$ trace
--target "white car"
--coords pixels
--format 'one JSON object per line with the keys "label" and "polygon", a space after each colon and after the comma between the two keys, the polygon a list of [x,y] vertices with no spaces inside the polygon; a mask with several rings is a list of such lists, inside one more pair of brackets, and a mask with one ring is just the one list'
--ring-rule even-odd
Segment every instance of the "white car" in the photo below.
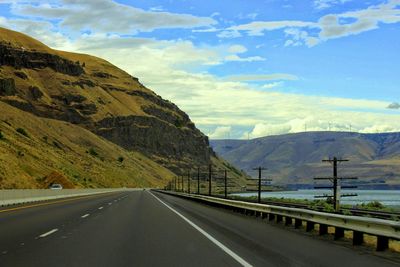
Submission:
{"label": "white car", "polygon": [[55,189],[56,190],[63,189],[62,185],[60,184],[53,184],[48,188],[51,189]]}

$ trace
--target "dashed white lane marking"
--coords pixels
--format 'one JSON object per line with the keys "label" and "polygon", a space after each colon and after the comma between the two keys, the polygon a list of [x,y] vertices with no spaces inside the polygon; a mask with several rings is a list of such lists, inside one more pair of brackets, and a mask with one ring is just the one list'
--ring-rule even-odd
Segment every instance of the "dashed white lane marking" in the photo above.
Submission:
{"label": "dashed white lane marking", "polygon": [[82,216],[81,217],[81,218],[85,218],[89,216],[91,214],[86,214]]}
{"label": "dashed white lane marking", "polygon": [[99,210],[103,209],[103,206],[98,208]]}
{"label": "dashed white lane marking", "polygon": [[109,204],[108,202],[108,205],[112,205],[111,201]]}
{"label": "dashed white lane marking", "polygon": [[190,225],[202,234],[226,253],[234,259],[243,266],[248,267],[252,267],[252,265],[246,261],[234,252],[220,242],[201,228],[181,214],[177,211],[161,200],[153,194],[151,192],[147,191],[148,192],[155,198],[164,205],[180,217]]}
{"label": "dashed white lane marking", "polygon": [[39,238],[43,238],[48,236],[58,231],[57,227],[56,229],[53,229],[39,236]]}

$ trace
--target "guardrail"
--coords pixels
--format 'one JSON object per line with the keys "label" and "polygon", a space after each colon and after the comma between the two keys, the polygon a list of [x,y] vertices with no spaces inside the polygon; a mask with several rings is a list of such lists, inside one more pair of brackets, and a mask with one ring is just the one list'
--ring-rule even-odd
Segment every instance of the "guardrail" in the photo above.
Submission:
{"label": "guardrail", "polygon": [[13,205],[39,201],[49,200],[62,198],[82,196],[123,191],[137,190],[138,189],[118,188],[111,188],[107,189],[63,189],[59,190],[45,189],[24,189],[0,190],[0,206]]}
{"label": "guardrail", "polygon": [[293,225],[293,219],[295,228],[299,228],[303,225],[303,221],[306,222],[306,231],[310,231],[315,229],[315,224],[319,225],[319,234],[323,235],[328,233],[328,226],[335,227],[334,238],[339,239],[344,237],[344,231],[349,230],[353,231],[353,245],[360,245],[364,243],[364,234],[372,235],[377,237],[377,242],[376,251],[382,251],[388,249],[389,245],[389,239],[400,240],[400,222],[373,218],[335,214],[316,211],[304,209],[246,202],[199,195],[195,195],[184,193],[179,193],[168,191],[158,191],[160,192],[199,201],[216,206],[220,206],[243,212],[247,214],[251,213],[256,216],[260,216],[271,221],[275,220],[279,222],[285,221],[285,225]]}

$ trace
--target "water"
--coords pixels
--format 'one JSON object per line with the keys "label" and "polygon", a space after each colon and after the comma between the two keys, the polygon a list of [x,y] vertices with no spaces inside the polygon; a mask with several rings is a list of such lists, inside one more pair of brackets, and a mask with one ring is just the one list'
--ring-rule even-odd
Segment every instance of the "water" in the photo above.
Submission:
{"label": "water", "polygon": [[[359,196],[349,197],[345,197],[341,199],[341,204],[348,204],[352,205],[366,203],[374,201],[378,201],[386,206],[396,207],[400,207],[400,190],[342,190],[342,193],[355,193]],[[298,190],[296,191],[267,192],[262,192],[262,197],[266,197],[283,198],[315,200],[314,196],[319,195],[327,194],[331,194],[331,191],[327,190]],[[250,193],[240,193],[234,195],[247,196],[257,196],[257,193],[252,192]]]}

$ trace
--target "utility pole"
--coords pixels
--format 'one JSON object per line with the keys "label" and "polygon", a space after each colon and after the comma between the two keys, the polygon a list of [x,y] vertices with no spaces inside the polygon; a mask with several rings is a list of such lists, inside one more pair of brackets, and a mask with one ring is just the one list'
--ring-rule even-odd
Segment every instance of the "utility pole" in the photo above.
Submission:
{"label": "utility pole", "polygon": [[226,200],[227,197],[227,171],[225,168],[224,173],[224,196]]}
{"label": "utility pole", "polygon": [[190,194],[190,178],[191,180],[190,168],[188,171],[188,194]]}
{"label": "utility pole", "polygon": [[208,189],[209,189],[208,195],[211,196],[212,192],[212,185],[211,181],[212,177],[212,166],[213,165],[209,164],[209,185]]}
{"label": "utility pole", "polygon": [[262,184],[261,186],[262,176],[262,171],[267,169],[265,168],[264,168],[260,166],[260,167],[252,169],[254,170],[258,170],[258,203],[261,203],[261,190]]}
{"label": "utility pole", "polygon": [[177,178],[175,175],[174,180],[174,190],[176,193],[177,189]]}
{"label": "utility pole", "polygon": [[344,159],[337,159],[337,157],[333,157],[335,158],[327,160],[322,160],[322,162],[327,162],[332,163],[333,167],[333,177],[317,177],[313,179],[316,180],[327,180],[331,181],[332,185],[333,186],[316,186],[313,188],[320,189],[333,189],[333,193],[330,197],[329,195],[315,196],[315,198],[323,198],[328,197],[326,198],[332,197],[333,199],[333,207],[336,212],[340,212],[340,198],[343,197],[357,196],[357,194],[342,194],[340,193],[340,189],[354,188],[357,188],[357,186],[342,186],[341,183],[339,185],[339,179],[340,181],[347,180],[355,180],[359,178],[355,177],[338,177],[338,163],[344,162],[348,162],[350,160]]}
{"label": "utility pole", "polygon": [[197,170],[197,193],[199,196],[200,192],[200,167],[198,167]]}

